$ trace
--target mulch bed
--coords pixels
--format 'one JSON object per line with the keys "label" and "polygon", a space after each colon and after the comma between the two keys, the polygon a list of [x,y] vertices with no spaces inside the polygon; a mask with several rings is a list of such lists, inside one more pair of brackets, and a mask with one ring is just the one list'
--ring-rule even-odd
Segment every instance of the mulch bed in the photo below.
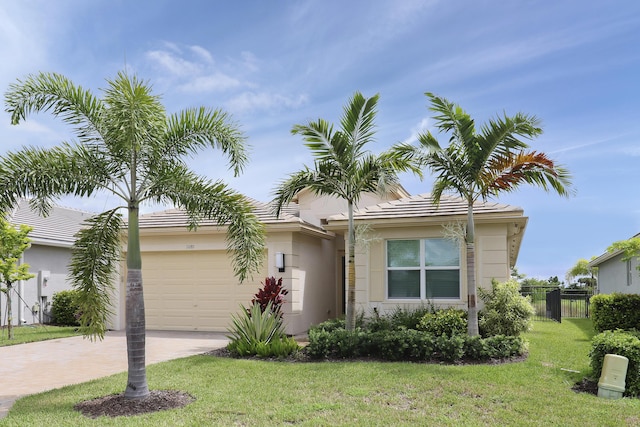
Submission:
{"label": "mulch bed", "polygon": [[598,391],[598,386],[597,382],[591,380],[586,378],[583,379],[583,380],[575,384],[571,389],[576,392],[586,393],[590,394],[597,395]]}
{"label": "mulch bed", "polygon": [[189,394],[181,391],[165,390],[152,390],[147,398],[130,400],[124,398],[124,394],[110,395],[78,403],[73,407],[84,415],[91,418],[97,418],[101,416],[113,417],[139,415],[145,413],[155,412],[164,410],[181,408],[193,402],[195,398]]}

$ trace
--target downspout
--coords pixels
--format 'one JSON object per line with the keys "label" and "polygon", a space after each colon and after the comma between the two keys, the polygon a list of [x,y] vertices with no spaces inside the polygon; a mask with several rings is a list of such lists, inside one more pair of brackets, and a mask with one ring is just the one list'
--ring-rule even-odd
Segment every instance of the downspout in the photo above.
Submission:
{"label": "downspout", "polygon": [[[19,279],[18,288],[18,314],[19,324],[22,325],[26,323],[26,321],[24,318],[24,304],[23,300],[24,292],[24,281]],[[24,254],[21,254],[20,261],[20,265],[24,264]]]}

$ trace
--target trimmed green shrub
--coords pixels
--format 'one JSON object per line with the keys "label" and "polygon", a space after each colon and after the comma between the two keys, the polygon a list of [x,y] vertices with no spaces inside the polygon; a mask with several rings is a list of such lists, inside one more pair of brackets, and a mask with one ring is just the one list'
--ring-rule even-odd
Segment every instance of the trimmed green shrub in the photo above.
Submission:
{"label": "trimmed green shrub", "polygon": [[370,318],[365,319],[358,317],[355,330],[350,332],[345,330],[345,323],[343,319],[332,319],[311,327],[309,331],[309,344],[305,349],[306,354],[314,359],[335,358],[352,358],[367,357],[395,361],[437,361],[454,362],[465,359],[475,361],[512,358],[524,354],[527,349],[526,341],[521,337],[498,335],[488,338],[470,337],[466,334],[467,326],[467,316],[466,311],[454,308],[440,309],[429,306],[416,309],[398,308],[389,314],[382,315],[374,311],[374,315]]}
{"label": "trimmed green shrub", "polygon": [[490,291],[482,288],[478,288],[478,294],[485,306],[479,313],[479,327],[481,335],[485,337],[499,335],[517,336],[531,329],[532,323],[532,317],[536,313],[529,297],[522,296],[519,291],[519,285],[515,280],[511,280],[500,283],[494,280]]}
{"label": "trimmed green shrub", "polygon": [[338,329],[346,329],[345,317],[330,319],[316,325],[312,325],[309,330],[309,334],[313,331],[318,331],[323,330],[329,332]]}
{"label": "trimmed green shrub", "polygon": [[52,315],[54,324],[62,326],[79,326],[78,315],[79,317],[79,306],[78,302],[79,292],[78,290],[65,290],[54,293],[52,300]]}
{"label": "trimmed green shrub", "polygon": [[281,357],[287,356],[299,350],[299,346],[293,339],[286,336],[280,313],[272,311],[271,302],[268,302],[263,312],[259,302],[255,302],[250,309],[244,309],[237,315],[232,315],[232,325],[229,329],[228,337],[231,341],[226,348],[235,356]]}
{"label": "trimmed green shrub", "polygon": [[363,327],[372,332],[380,331],[384,331],[396,329],[396,325],[394,325],[390,317],[386,315],[381,315],[376,311],[374,311],[374,315],[366,320]]}
{"label": "trimmed green shrub", "polygon": [[528,342],[523,338],[519,336],[495,335],[483,339],[484,351],[482,359],[500,359],[509,358],[525,354],[528,350]]}
{"label": "trimmed green shrub", "polygon": [[473,337],[466,335],[454,335],[450,337],[445,335],[435,336],[427,332],[410,329],[403,329],[380,331],[368,331],[360,329],[350,332],[343,329],[334,329],[330,331],[323,329],[310,329],[309,334],[309,345],[304,349],[311,358],[319,359],[328,358],[349,358],[368,357],[394,361],[434,361],[456,362],[462,360],[482,361],[492,359],[507,359],[524,354],[527,349],[526,341],[521,337],[499,335],[487,338]]}
{"label": "trimmed green shrub", "polygon": [[398,307],[389,315],[392,325],[396,328],[416,329],[420,321],[425,314],[438,310],[431,305],[424,305],[424,306],[413,308],[404,308]]}
{"label": "trimmed green shrub", "polygon": [[[394,361],[407,360],[424,360],[424,356],[419,346],[424,343],[419,342],[420,333],[413,329],[402,329],[391,331],[380,331],[371,334],[371,340],[369,353],[376,357],[386,360]],[[432,337],[428,337],[427,342],[431,341]]]}
{"label": "trimmed green shrub", "polygon": [[363,332],[358,328],[353,331],[348,331],[343,328],[341,329],[334,329],[329,331],[324,329],[310,329],[308,334],[309,336],[309,343],[305,349],[308,355],[313,358],[357,358],[363,355],[367,356],[369,345],[361,345],[368,342],[362,338]]}
{"label": "trimmed green shrub", "polygon": [[454,362],[460,360],[464,357],[465,340],[465,336],[455,335],[449,337],[445,335],[441,335],[436,337],[435,338],[435,353],[437,358],[449,362]]}
{"label": "trimmed green shrub", "polygon": [[417,329],[430,333],[437,336],[444,335],[451,337],[458,334],[466,334],[467,330],[467,312],[464,310],[453,308],[440,309],[433,312],[426,313],[421,319],[418,325]]}
{"label": "trimmed green shrub", "polygon": [[480,361],[485,360],[491,358],[488,356],[489,350],[485,343],[486,339],[484,339],[480,336],[467,336],[465,342],[464,353],[467,358],[471,360],[475,360]]}
{"label": "trimmed green shrub", "polygon": [[594,295],[590,300],[590,314],[593,321],[594,329],[598,332],[602,332],[607,330],[626,329],[640,329],[640,295],[636,294],[629,294],[613,293],[611,294],[602,294]]}
{"label": "trimmed green shrub", "polygon": [[625,384],[626,388],[625,395],[632,396],[640,396],[640,340],[635,333],[619,330],[613,331],[605,331],[593,337],[592,342],[592,347],[589,356],[591,360],[591,367],[593,371],[593,377],[597,381],[601,375],[604,358],[606,354],[614,354],[626,357],[629,361]]}

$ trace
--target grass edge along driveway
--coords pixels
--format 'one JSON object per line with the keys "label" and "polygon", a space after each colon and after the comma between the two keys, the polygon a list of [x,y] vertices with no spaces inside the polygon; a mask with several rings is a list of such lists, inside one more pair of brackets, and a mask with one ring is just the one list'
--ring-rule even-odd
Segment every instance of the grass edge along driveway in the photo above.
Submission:
{"label": "grass edge along driveway", "polygon": [[299,363],[228,359],[200,355],[149,366],[150,389],[182,390],[191,394],[198,400],[182,409],[131,417],[88,419],[72,409],[78,401],[121,392],[126,373],[19,399],[0,426],[48,425],[53,426],[157,426],[161,425],[190,426],[216,425],[271,426],[287,425],[318,426],[414,426],[418,425],[467,426],[501,425],[512,426],[619,426],[640,424],[640,399],[604,400],[591,395],[572,392],[571,386],[590,372],[588,353],[593,332],[589,319],[575,319],[556,322],[536,322],[533,331],[527,334],[530,344],[530,354],[525,362],[494,365],[454,365],[372,362],[335,362]]}
{"label": "grass edge along driveway", "polygon": [[71,326],[36,325],[35,325],[24,325],[20,326],[14,326],[13,329],[14,338],[11,340],[8,339],[8,332],[6,326],[0,327],[0,347],[14,345],[22,344],[30,342],[35,342],[81,335],[77,327]]}

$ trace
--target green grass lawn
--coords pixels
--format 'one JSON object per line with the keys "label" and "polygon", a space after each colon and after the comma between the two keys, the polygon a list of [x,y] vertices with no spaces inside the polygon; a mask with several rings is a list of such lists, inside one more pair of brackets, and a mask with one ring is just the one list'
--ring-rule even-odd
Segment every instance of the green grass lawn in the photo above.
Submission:
{"label": "green grass lawn", "polygon": [[74,411],[72,405],[83,400],[122,392],[126,381],[124,374],[23,398],[17,402],[6,419],[0,421],[0,426],[46,425],[51,426],[259,426],[299,425],[308,426],[609,426],[640,425],[640,399],[605,400],[592,395],[575,393],[571,389],[573,384],[590,373],[588,354],[592,332],[590,320],[572,319],[559,324],[551,322],[536,322],[534,330],[526,335],[530,342],[530,354],[525,362],[494,365],[456,365],[368,362],[339,362],[299,363],[228,359],[201,355],[148,366],[149,388],[183,390],[196,397],[196,401],[182,409],[125,418],[91,420]]}
{"label": "green grass lawn", "polygon": [[30,325],[26,326],[12,327],[14,338],[11,340],[8,339],[8,329],[5,327],[0,328],[0,347],[19,344],[67,337],[81,335],[76,331],[77,327],[65,327],[46,325]]}

